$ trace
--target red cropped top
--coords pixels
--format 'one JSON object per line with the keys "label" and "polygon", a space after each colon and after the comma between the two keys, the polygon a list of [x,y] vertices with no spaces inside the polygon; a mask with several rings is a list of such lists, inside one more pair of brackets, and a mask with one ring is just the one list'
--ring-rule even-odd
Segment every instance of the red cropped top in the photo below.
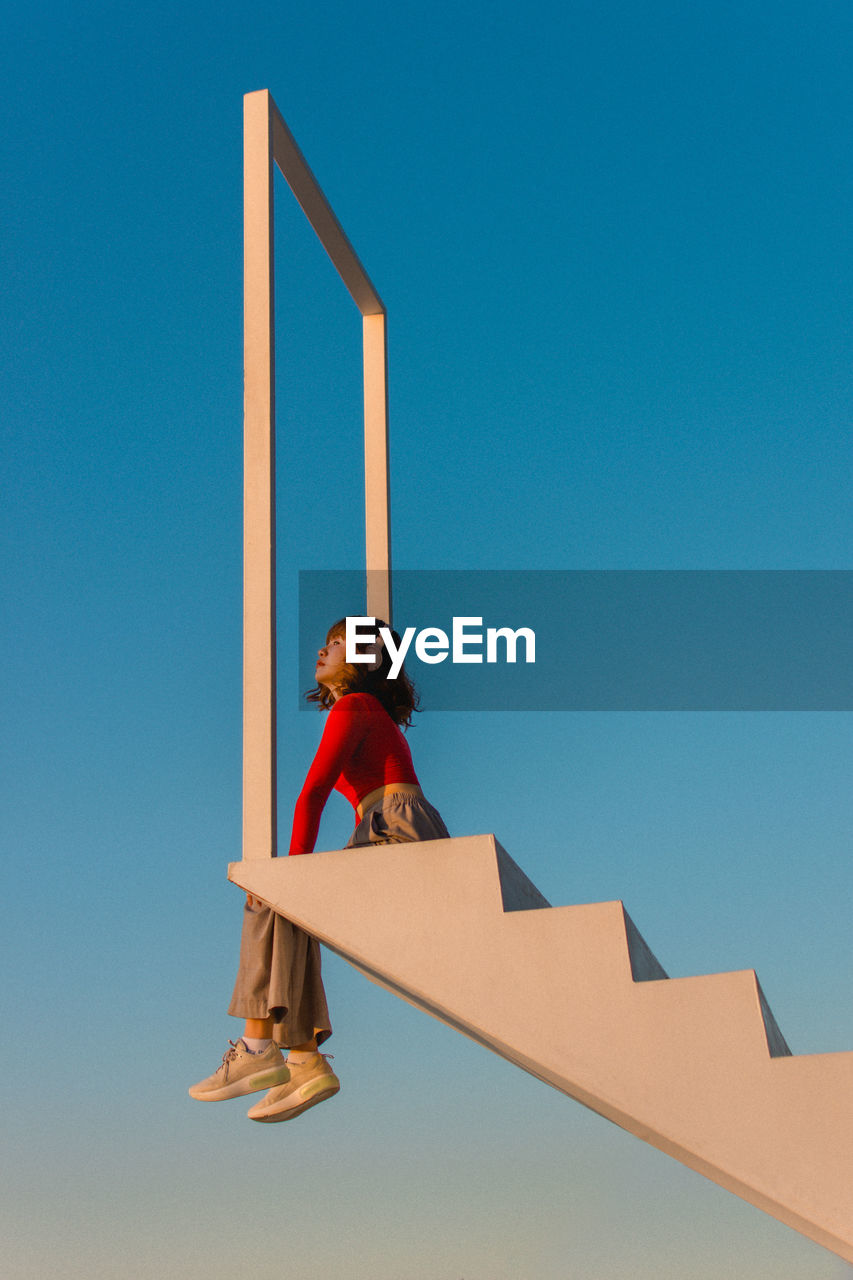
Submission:
{"label": "red cropped top", "polygon": [[323,808],[332,789],[339,791],[355,808],[362,799],[378,787],[397,782],[418,784],[408,744],[402,732],[375,697],[367,693],[350,693],[339,698],[329,711],[320,744],[296,803],[289,854],[294,855],[310,853],[314,849]]}

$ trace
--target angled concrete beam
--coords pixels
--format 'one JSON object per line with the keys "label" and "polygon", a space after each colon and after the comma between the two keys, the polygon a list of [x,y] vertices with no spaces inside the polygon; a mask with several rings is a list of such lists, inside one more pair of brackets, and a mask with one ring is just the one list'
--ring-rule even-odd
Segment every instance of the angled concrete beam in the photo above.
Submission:
{"label": "angled concrete beam", "polygon": [[362,315],[385,315],[385,307],[289,129],[267,90],[247,95],[246,100],[255,98],[268,101],[272,128],[272,151],[277,165]]}
{"label": "angled concrete beam", "polygon": [[415,844],[336,851],[264,862],[231,864],[228,877],[313,934],[375,981],[853,1263],[853,1053],[792,1056],[773,1019],[753,971],[668,979],[619,902],[551,908],[491,834]]}
{"label": "angled concrete beam", "polygon": [[266,104],[271,130],[271,155],[363,317],[364,434],[367,613],[391,620],[391,581],[388,446],[387,331],[386,308],[271,96],[266,90],[246,96]]}

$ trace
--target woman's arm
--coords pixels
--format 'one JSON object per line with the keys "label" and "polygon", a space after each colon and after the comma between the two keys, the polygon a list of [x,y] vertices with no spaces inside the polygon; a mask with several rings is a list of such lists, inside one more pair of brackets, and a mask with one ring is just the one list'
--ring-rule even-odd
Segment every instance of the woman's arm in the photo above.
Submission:
{"label": "woman's arm", "polygon": [[347,761],[360,744],[366,730],[361,716],[358,696],[346,695],[337,700],[329,712],[319,746],[295,806],[289,854],[298,855],[312,852],[316,841],[322,812],[329,795]]}

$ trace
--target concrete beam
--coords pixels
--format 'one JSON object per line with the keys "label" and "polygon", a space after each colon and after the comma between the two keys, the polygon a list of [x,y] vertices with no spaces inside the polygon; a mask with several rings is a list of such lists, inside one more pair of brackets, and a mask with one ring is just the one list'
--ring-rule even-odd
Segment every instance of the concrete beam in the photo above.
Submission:
{"label": "concrete beam", "polygon": [[327,852],[296,858],[231,863],[228,877],[310,932],[371,979],[853,1263],[853,1053],[792,1056],[773,1019],[753,970],[669,980],[619,902],[551,908],[491,834],[414,844]]}
{"label": "concrete beam", "polygon": [[279,168],[362,315],[364,402],[366,613],[392,622],[388,434],[386,309],[267,89],[244,96],[244,597],[243,620],[243,857],[276,857],[276,523],[275,500],[274,165]]}

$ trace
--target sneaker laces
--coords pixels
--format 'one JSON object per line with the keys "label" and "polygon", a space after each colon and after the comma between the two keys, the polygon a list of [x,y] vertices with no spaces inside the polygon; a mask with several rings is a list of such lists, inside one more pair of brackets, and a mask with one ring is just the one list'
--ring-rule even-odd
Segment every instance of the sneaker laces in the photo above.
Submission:
{"label": "sneaker laces", "polygon": [[239,1042],[236,1042],[229,1040],[229,1047],[223,1055],[219,1070],[237,1058]]}

